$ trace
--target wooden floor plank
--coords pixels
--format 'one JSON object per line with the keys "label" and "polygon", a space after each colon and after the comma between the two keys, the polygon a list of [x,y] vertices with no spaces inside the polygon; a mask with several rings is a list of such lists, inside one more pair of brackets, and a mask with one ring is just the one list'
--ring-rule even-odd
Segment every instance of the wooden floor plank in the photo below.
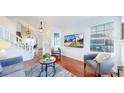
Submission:
{"label": "wooden floor plank", "polygon": [[[58,64],[62,66],[67,70],[78,77],[96,77],[95,73],[93,69],[90,69],[92,68],[87,65],[86,68],[86,72],[84,76],[84,62],[83,61],[75,60],[75,59],[64,56],[62,56],[61,59],[57,57],[56,58]],[[41,57],[41,52],[40,52],[33,58],[35,59],[30,60],[24,63],[27,63],[25,64],[29,63],[31,63],[27,65],[27,66],[31,65],[36,62],[40,62],[39,61]]]}
{"label": "wooden floor plank", "polygon": [[[84,77],[84,62],[82,61],[77,60],[64,56],[63,55],[60,62],[60,59],[59,61],[57,57],[57,63],[64,67],[66,69],[70,72],[79,77]],[[96,76],[94,71],[88,66],[86,66],[86,72],[85,76],[88,77],[92,77]]]}

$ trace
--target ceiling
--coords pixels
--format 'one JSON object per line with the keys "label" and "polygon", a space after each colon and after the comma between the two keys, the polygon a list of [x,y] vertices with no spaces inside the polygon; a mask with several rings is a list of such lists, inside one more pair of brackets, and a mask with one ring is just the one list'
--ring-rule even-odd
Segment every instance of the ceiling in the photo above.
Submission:
{"label": "ceiling", "polygon": [[43,23],[43,27],[48,28],[55,27],[59,28],[64,27],[77,26],[78,24],[78,26],[83,24],[87,21],[85,20],[88,20],[95,17],[97,16],[21,16],[15,17],[13,16],[8,18],[17,18],[17,19],[22,21],[26,23],[31,25],[32,26],[37,29],[38,27],[39,29],[40,23],[41,20]]}

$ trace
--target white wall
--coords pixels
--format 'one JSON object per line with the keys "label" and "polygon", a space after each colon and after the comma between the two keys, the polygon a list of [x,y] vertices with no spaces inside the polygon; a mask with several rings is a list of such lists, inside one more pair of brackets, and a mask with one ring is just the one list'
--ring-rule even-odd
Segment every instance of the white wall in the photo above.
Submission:
{"label": "white wall", "polygon": [[[107,16],[103,16],[105,17],[95,17],[89,20],[84,20],[86,21],[79,24],[72,25],[69,27],[65,26],[67,27],[63,28],[65,27],[61,28],[56,28],[60,30],[53,29],[51,30],[51,34],[52,34],[57,31],[60,31],[61,33],[61,41],[62,47],[61,47],[63,55],[79,60],[83,61],[81,60],[83,60],[83,55],[89,53],[91,53],[90,48],[90,33],[91,29],[90,29],[91,27],[99,24],[103,24],[109,22],[114,22],[114,29],[112,37],[113,37],[114,41],[114,53],[110,53],[115,57],[116,61],[115,59],[115,65],[118,65],[120,61],[120,47],[119,42],[121,33],[120,35],[120,33],[121,29],[120,31],[120,26],[121,18],[119,17],[109,16],[111,17]],[[64,36],[66,35],[73,34],[77,34],[79,33],[83,33],[84,35],[84,48],[79,48],[65,47],[64,44]],[[51,41],[51,46],[53,46],[53,41]],[[51,37],[52,39],[52,36]]]}
{"label": "white wall", "polygon": [[[82,26],[78,26],[78,24],[74,26],[66,28],[63,28],[61,32],[62,36],[61,42],[62,44],[62,50],[64,55],[80,60],[83,60],[83,55],[89,53],[90,53],[90,36],[91,26],[94,26],[99,24],[103,24],[109,22],[114,22],[114,25],[113,38],[115,41],[114,45],[115,44],[114,52],[113,54],[117,55],[118,53],[119,42],[118,42],[120,38],[120,17],[97,17],[86,21],[83,23],[82,22]],[[64,35],[74,34],[78,34],[76,33],[83,33],[84,35],[84,46],[83,50],[82,48],[77,48],[65,47],[64,44]]]}
{"label": "white wall", "polygon": [[11,19],[7,17],[0,16],[0,25],[4,27],[9,31],[13,32],[14,34],[16,31],[16,20],[15,19]]}
{"label": "white wall", "polygon": [[[14,34],[16,34],[16,20],[10,17],[11,18],[7,17],[0,16],[0,26],[6,30],[12,32]],[[14,41],[17,39],[15,37],[11,37],[11,40]]]}
{"label": "white wall", "polygon": [[[74,58],[74,59],[82,60],[83,58],[84,51],[87,51],[88,50],[87,43],[89,42],[85,38],[87,38],[86,36],[88,36],[87,34],[89,33],[84,33],[84,31],[86,31],[86,30],[82,30],[82,28],[68,28],[68,29],[66,29],[63,31],[63,33],[62,33],[62,39],[61,39],[62,40],[61,43],[62,43],[62,53],[63,53],[63,55],[68,56],[68,57]],[[73,47],[66,47],[64,46],[64,37],[65,35],[78,34],[78,33],[83,33],[84,34],[84,48],[73,48]],[[87,47],[87,48],[86,47]],[[86,49],[86,50],[85,50]]]}

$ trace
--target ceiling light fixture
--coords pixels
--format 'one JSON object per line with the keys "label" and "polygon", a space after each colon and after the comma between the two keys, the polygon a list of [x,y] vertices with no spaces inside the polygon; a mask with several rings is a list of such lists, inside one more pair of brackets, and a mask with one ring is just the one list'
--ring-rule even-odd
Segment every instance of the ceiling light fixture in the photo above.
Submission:
{"label": "ceiling light fixture", "polygon": [[31,34],[31,32],[28,24],[27,31],[26,33],[28,34]]}
{"label": "ceiling light fixture", "polygon": [[42,32],[43,32],[42,21],[40,23],[40,27],[39,31]]}

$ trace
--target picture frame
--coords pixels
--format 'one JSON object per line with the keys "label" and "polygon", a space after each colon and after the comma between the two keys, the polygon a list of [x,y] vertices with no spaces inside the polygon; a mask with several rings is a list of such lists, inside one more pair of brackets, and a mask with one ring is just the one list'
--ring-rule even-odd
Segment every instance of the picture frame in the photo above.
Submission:
{"label": "picture frame", "polygon": [[64,38],[64,46],[67,47],[81,48],[82,48],[85,46],[83,45],[84,41],[84,37],[83,33],[78,33],[80,34],[75,34],[65,35]]}

